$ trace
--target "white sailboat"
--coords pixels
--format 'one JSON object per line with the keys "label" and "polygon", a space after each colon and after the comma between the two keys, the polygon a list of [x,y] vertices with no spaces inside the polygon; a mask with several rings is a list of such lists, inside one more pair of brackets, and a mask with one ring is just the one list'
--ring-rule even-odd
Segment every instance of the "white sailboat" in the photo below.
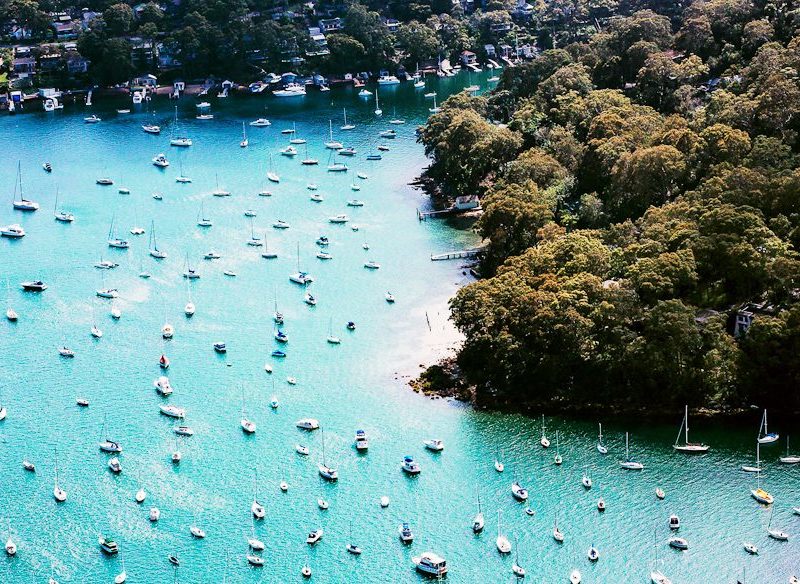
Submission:
{"label": "white sailboat", "polygon": [[481,507],[480,495],[478,494],[477,500],[478,506],[478,511],[473,520],[472,529],[474,533],[479,533],[483,531],[485,523],[485,519]]}
{"label": "white sailboat", "polygon": [[598,422],[599,429],[598,442],[596,447],[599,453],[604,454],[608,454],[608,449],[603,443],[602,428],[602,424]]}
{"label": "white sailboat", "polygon": [[498,550],[501,554],[506,554],[511,552],[512,548],[511,544],[507,537],[502,533],[501,524],[501,512],[502,511],[498,510],[498,534],[496,540],[496,546]]}
{"label": "white sailboat", "polygon": [[329,140],[325,143],[325,147],[332,150],[340,150],[343,148],[343,144],[333,138],[332,127],[332,120],[329,120]]}
{"label": "white sailboat", "polygon": [[265,509],[263,505],[258,501],[257,496],[258,475],[256,469],[254,469],[254,489],[253,500],[251,506],[251,513],[255,519],[263,519],[265,516]]}
{"label": "white sailboat", "polygon": [[58,466],[57,449],[54,453],[55,460],[54,469],[54,486],[53,495],[56,501],[59,503],[66,501],[67,497],[67,493],[59,484]]}
{"label": "white sailboat", "polygon": [[624,461],[619,462],[621,468],[628,470],[641,470],[644,468],[643,464],[636,461],[631,460],[629,453],[629,435],[626,431],[626,444],[625,453],[626,457]]}
{"label": "white sailboat", "polygon": [[758,442],[762,444],[767,444],[776,442],[779,438],[779,434],[772,432],[773,433],[768,432],[767,423],[767,410],[765,409],[763,413],[762,421],[759,430],[758,438]]}
{"label": "white sailboat", "polygon": [[73,213],[59,208],[58,209],[59,190],[57,187],[56,191],[54,207],[54,217],[57,221],[66,223],[70,223],[74,221],[75,217]]}
{"label": "white sailboat", "polygon": [[244,432],[248,434],[252,434],[256,432],[256,424],[247,417],[245,411],[245,401],[244,386],[242,386],[242,408],[240,424]]}
{"label": "white sailboat", "polygon": [[[35,211],[39,209],[39,204],[33,201],[26,199],[23,193],[21,170],[21,161],[18,161],[17,178],[14,188],[14,193],[12,197],[12,205],[14,209],[24,211]],[[19,189],[19,198],[17,198],[17,186]]]}
{"label": "white sailboat", "polygon": [[784,464],[795,464],[800,463],[800,455],[790,455],[789,442],[789,436],[787,436],[786,443],[786,456],[779,457],[779,461]]}
{"label": "white sailboat", "polygon": [[374,112],[376,116],[381,116],[383,112],[380,108],[379,103],[378,93],[378,89],[376,86],[375,95],[375,108]]}
{"label": "white sailboat", "polygon": [[266,176],[269,181],[275,183],[280,183],[280,177],[274,172],[273,167],[273,163],[272,154],[270,154],[269,159],[269,170]]}
{"label": "white sailboat", "polygon": [[[676,451],[690,453],[703,453],[709,451],[709,446],[701,443],[690,443],[688,437],[688,405],[686,405],[684,417],[677,437],[673,447]],[[680,445],[679,441],[682,433],[684,436],[684,442]]]}
{"label": "white sailboat", "polygon": [[756,441],[756,459],[754,465],[742,465],[741,469],[746,472],[754,472],[761,473],[760,446],[760,442]]}
{"label": "white sailboat", "polygon": [[163,250],[159,250],[157,246],[156,233],[153,220],[151,223],[151,228],[149,236],[149,255],[156,259],[164,259],[168,256]]}
{"label": "white sailboat", "polygon": [[344,123],[340,128],[340,130],[347,131],[352,130],[355,128],[355,124],[348,123],[347,119],[346,108],[343,108]]}
{"label": "white sailboat", "polygon": [[320,476],[329,481],[338,481],[338,470],[334,468],[327,465],[325,449],[324,429],[321,429],[322,437],[322,463],[318,465],[318,469]]}
{"label": "white sailboat", "polygon": [[177,106],[175,106],[175,110],[174,121],[171,130],[170,145],[177,147],[188,147],[192,145],[192,140],[185,133],[180,131],[178,120]]}
{"label": "white sailboat", "polygon": [[540,443],[543,448],[547,448],[550,446],[550,442],[548,438],[546,437],[545,428],[545,418],[543,413],[542,418],[542,427]]}
{"label": "white sailboat", "polygon": [[245,148],[248,147],[249,143],[244,122],[242,122],[242,138],[239,144],[241,148]]}

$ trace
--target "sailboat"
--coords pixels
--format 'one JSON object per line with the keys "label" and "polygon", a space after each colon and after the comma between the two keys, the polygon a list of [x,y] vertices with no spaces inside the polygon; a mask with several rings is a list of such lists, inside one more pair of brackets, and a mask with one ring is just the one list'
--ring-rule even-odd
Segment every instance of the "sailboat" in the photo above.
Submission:
{"label": "sailboat", "polygon": [[55,468],[54,487],[53,494],[56,501],[60,503],[64,502],[67,498],[67,494],[65,490],[60,487],[58,479],[58,465],[57,450],[54,451],[55,461]]}
{"label": "sailboat", "polygon": [[196,309],[195,305],[192,300],[190,287],[187,280],[187,292],[188,300],[185,306],[184,312],[187,317],[192,317],[195,313]]}
{"label": "sailboat", "polygon": [[257,469],[254,469],[254,488],[253,501],[251,505],[251,512],[256,519],[263,519],[265,516],[265,510],[263,506],[257,499],[257,484],[258,480]]}
{"label": "sailboat", "polygon": [[768,536],[773,539],[780,541],[787,541],[789,538],[789,534],[780,530],[771,528],[771,522],[773,517],[774,509],[773,507],[770,511],[770,515],[768,523],[767,532]]}
{"label": "sailboat", "polygon": [[304,144],[307,142],[306,139],[301,138],[297,137],[295,124],[293,121],[292,136],[293,136],[289,141],[289,143],[295,145]]}
{"label": "sailboat", "polygon": [[755,464],[751,466],[752,465],[742,465],[741,469],[746,472],[756,472],[760,473],[761,469],[760,452],[760,442],[757,441],[756,445],[757,447]]}
{"label": "sailboat", "polygon": [[251,238],[247,241],[247,245],[253,247],[259,247],[263,246],[263,242],[260,237],[257,236],[254,231],[253,219],[251,216],[250,220],[251,224]]}
{"label": "sailboat", "polygon": [[94,301],[92,301],[92,322],[91,333],[92,337],[96,338],[100,338],[103,336],[103,332],[97,327],[95,319],[95,312]]}
{"label": "sailboat", "polygon": [[338,470],[327,465],[325,451],[324,429],[321,429],[322,449],[322,463],[318,465],[318,469],[320,476],[327,480],[332,481],[338,481]]}
{"label": "sailboat", "polygon": [[602,433],[602,424],[598,422],[599,429],[598,442],[596,447],[599,453],[604,454],[608,453],[607,447],[603,444]]}
{"label": "sailboat", "polygon": [[435,93],[432,97],[433,97],[433,107],[428,109],[430,113],[439,113],[441,110],[441,108],[437,106],[436,97]]}
{"label": "sailboat", "polygon": [[245,401],[244,386],[242,386],[242,410],[240,424],[244,432],[248,434],[252,434],[256,432],[256,424],[252,421],[247,418],[245,411]]}
{"label": "sailboat", "polygon": [[771,494],[761,487],[760,482],[760,470],[757,475],[757,485],[756,489],[751,490],[751,496],[757,501],[769,505],[774,502],[774,498]]}
{"label": "sailboat", "polygon": [[163,251],[158,249],[157,245],[155,228],[154,227],[154,221],[151,221],[151,229],[149,237],[149,255],[156,259],[163,259],[167,257],[167,254]]}
{"label": "sailboat", "polygon": [[657,569],[658,559],[658,549],[656,532],[654,530],[654,539],[655,557],[653,567],[650,574],[650,579],[653,584],[672,584],[672,581],[664,575],[661,571]]}
{"label": "sailboat", "polygon": [[275,183],[280,183],[280,178],[273,170],[273,163],[272,154],[270,154],[269,161],[269,170],[266,176],[269,181]]}
{"label": "sailboat", "polygon": [[[35,211],[39,209],[39,204],[24,197],[23,192],[21,170],[21,161],[18,161],[17,178],[14,189],[14,194],[12,197],[12,205],[14,209],[24,211]],[[19,188],[19,199],[17,199],[17,185]]]}
{"label": "sailboat", "polygon": [[74,214],[68,211],[61,209],[60,211],[58,207],[59,191],[57,187],[56,191],[54,207],[54,216],[57,221],[62,222],[69,223],[73,222],[75,218]]}
{"label": "sailboat", "polygon": [[329,327],[327,339],[326,339],[329,344],[339,344],[342,342],[341,341],[340,337],[333,335],[332,330],[332,318],[330,318],[329,321]]}
{"label": "sailboat", "polygon": [[325,142],[325,147],[329,149],[336,150],[340,150],[344,147],[341,142],[334,140],[332,132],[332,120],[329,120],[329,141]]}
{"label": "sailboat", "polygon": [[192,145],[192,140],[184,133],[180,132],[178,121],[177,106],[175,106],[175,112],[174,121],[171,130],[170,145],[178,147],[188,147]]}
{"label": "sailboat", "polygon": [[264,251],[261,255],[262,258],[267,259],[276,259],[279,255],[275,252],[269,250],[266,232],[265,231],[264,244]]}
{"label": "sailboat", "polygon": [[201,208],[198,214],[197,219],[197,225],[201,227],[210,227],[213,225],[212,220],[206,217],[204,213],[204,203],[201,199]]}
{"label": "sailboat", "polygon": [[192,182],[191,178],[185,175],[183,171],[182,160],[180,160],[179,163],[180,169],[180,173],[176,178],[176,182],[183,184],[187,184]]}
{"label": "sailboat", "polygon": [[390,124],[395,125],[402,125],[406,123],[405,119],[401,119],[396,117],[396,108],[397,107],[393,108],[393,117],[389,122]]}
{"label": "sailboat", "polygon": [[641,470],[645,467],[641,463],[631,460],[629,453],[629,435],[626,431],[626,442],[625,455],[626,457],[624,461],[620,461],[619,463],[622,468],[628,470]]}
{"label": "sailboat", "polygon": [[127,249],[129,246],[129,242],[116,236],[114,226],[114,218],[112,215],[112,220],[110,226],[107,241],[109,247],[120,249]]}
{"label": "sailboat", "polygon": [[543,413],[542,418],[542,432],[541,436],[540,443],[543,448],[547,448],[550,446],[550,442],[548,438],[546,437],[545,428],[545,418]]}
{"label": "sailboat", "polygon": [[526,576],[526,572],[524,568],[520,565],[518,557],[518,553],[519,549],[518,541],[515,537],[515,560],[512,566],[512,571],[514,575],[518,578],[523,578]]}
{"label": "sailboat", "polygon": [[289,279],[291,281],[298,284],[305,285],[309,284],[314,281],[313,277],[306,272],[300,270],[300,262],[299,241],[297,247],[297,272],[290,274]]}
{"label": "sailboat", "polygon": [[564,539],[564,534],[560,530],[558,526],[558,513],[556,513],[555,517],[553,533],[553,538],[559,543],[563,543]]}
{"label": "sailboat", "polygon": [[241,148],[245,148],[248,147],[249,143],[247,136],[244,122],[242,122],[242,139],[239,144]]}
{"label": "sailboat", "polygon": [[557,465],[561,465],[563,461],[563,460],[560,454],[559,445],[559,433],[557,430],[556,435],[556,454],[554,458],[554,463]]}
{"label": "sailboat", "polygon": [[499,552],[502,554],[510,553],[512,548],[510,542],[506,536],[502,534],[501,523],[501,512],[502,511],[498,510],[498,534],[496,540],[496,546]]}
{"label": "sailboat", "polygon": [[309,166],[318,165],[319,162],[318,159],[313,158],[309,156],[308,150],[308,146],[306,143],[305,148],[305,157],[301,162],[301,164],[305,166]]}
{"label": "sailboat", "polygon": [[346,108],[343,108],[344,124],[339,129],[345,131],[352,130],[356,127],[352,124],[347,122]]}
{"label": "sailboat", "polygon": [[[703,453],[709,451],[709,446],[701,443],[691,443],[688,439],[688,405],[686,405],[684,417],[673,447],[677,451],[691,453]],[[682,434],[684,434],[684,440],[683,444],[678,444]]]}
{"label": "sailboat", "polygon": [[779,438],[779,433],[769,433],[767,426],[767,411],[765,408],[763,415],[761,425],[759,429],[758,442],[762,444],[766,444],[776,442]]}
{"label": "sailboat", "polygon": [[379,106],[378,92],[378,88],[376,86],[375,97],[375,108],[374,112],[376,116],[381,116],[383,112],[382,111]]}
{"label": "sailboat", "polygon": [[473,533],[480,533],[484,530],[485,521],[484,516],[481,509],[481,503],[479,493],[478,495],[477,501],[478,503],[478,513],[474,516],[472,527]]}
{"label": "sailboat", "polygon": [[278,310],[277,299],[277,286],[275,289],[275,295],[274,308],[273,319],[276,324],[281,325],[284,323],[284,317],[282,313]]}
{"label": "sailboat", "polygon": [[786,456],[779,457],[779,461],[784,464],[795,464],[800,463],[800,455],[790,455],[789,442],[789,436],[787,436],[786,443]]}
{"label": "sailboat", "polygon": [[216,189],[212,191],[212,195],[218,197],[226,197],[230,196],[230,192],[224,189],[220,188],[219,183],[218,176],[215,172]]}
{"label": "sailboat", "polygon": [[200,274],[193,268],[191,266],[189,259],[188,252],[186,255],[185,264],[186,268],[183,273],[183,277],[189,279],[196,279],[200,278]]}

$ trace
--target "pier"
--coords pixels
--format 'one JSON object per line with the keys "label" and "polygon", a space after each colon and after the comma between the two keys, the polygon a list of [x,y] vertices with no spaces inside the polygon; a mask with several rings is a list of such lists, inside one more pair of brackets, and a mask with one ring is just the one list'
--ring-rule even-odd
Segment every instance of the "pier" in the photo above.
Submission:
{"label": "pier", "polygon": [[473,207],[465,209],[461,209],[455,206],[453,206],[446,209],[425,211],[417,209],[418,221],[424,221],[429,218],[438,218],[450,216],[464,216],[479,215],[482,211],[482,206]]}
{"label": "pier", "polygon": [[457,259],[472,258],[477,257],[485,251],[486,247],[482,245],[482,247],[464,250],[455,251],[439,254],[431,254],[431,261],[440,261]]}

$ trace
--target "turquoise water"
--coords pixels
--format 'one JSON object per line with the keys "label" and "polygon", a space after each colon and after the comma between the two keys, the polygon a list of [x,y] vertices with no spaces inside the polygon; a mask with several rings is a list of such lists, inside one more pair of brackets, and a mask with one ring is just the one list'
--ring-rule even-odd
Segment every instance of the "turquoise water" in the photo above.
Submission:
{"label": "turquoise water", "polygon": [[[769,511],[748,497],[756,478],[737,469],[752,459],[759,414],[753,413],[752,427],[734,429],[694,419],[693,436],[714,446],[708,456],[678,456],[670,449],[682,413],[676,411],[674,428],[629,421],[603,424],[611,454],[602,458],[594,449],[596,423],[547,418],[550,440],[559,430],[564,464],[559,468],[539,445],[540,421],[512,415],[490,414],[413,394],[404,383],[455,338],[446,321],[446,300],[466,281],[458,262],[430,262],[430,255],[473,245],[474,237],[437,221],[417,222],[416,208],[427,206],[425,197],[407,186],[426,162],[413,133],[432,104],[408,85],[380,91],[384,118],[374,117],[374,103],[343,89],[298,100],[211,98],[214,121],[196,121],[193,98],[179,101],[181,122],[195,142],[184,151],[167,146],[173,102],[153,101],[162,136],[149,136],[139,129],[152,118],[142,110],[126,116],[113,111],[129,103],[98,103],[90,110],[104,119],[97,125],[83,124],[84,106],[0,118],[6,149],[0,178],[9,199],[0,206],[0,224],[20,222],[29,234],[19,241],[0,240],[0,296],[20,314],[18,323],[0,322],[0,402],[8,407],[8,418],[0,424],[0,540],[13,535],[19,554],[0,559],[1,582],[111,582],[124,563],[130,582],[301,582],[300,568],[308,562],[315,582],[418,582],[410,559],[428,549],[448,558],[451,582],[508,582],[515,555],[501,557],[494,546],[498,512],[532,582],[566,582],[571,569],[579,568],[586,582],[646,582],[658,547],[659,565],[675,582],[731,582],[747,568],[747,582],[784,582],[800,569],[800,519],[790,512],[800,502],[798,469],[777,464],[780,445],[762,447],[765,486],[775,497],[773,524],[793,536],[787,544],[766,539]],[[248,567],[245,558],[256,467],[257,492],[268,514],[254,529],[266,546],[264,568]],[[359,149],[346,176],[326,173],[328,120],[332,118],[336,138]],[[290,159],[276,153],[287,141],[279,131],[294,124],[321,165],[309,169]],[[164,402],[185,407],[195,436],[180,440],[183,462],[173,466],[174,423],[157,412]],[[324,425],[327,461],[339,469],[339,483],[327,484],[317,475],[322,436],[295,429],[295,420],[315,416]],[[39,212],[25,215],[10,206],[17,159],[22,161],[25,194],[43,205]],[[97,445],[105,422],[108,436],[123,443],[122,474],[112,476]],[[286,278],[296,267],[299,242],[301,267],[314,274],[315,308],[303,304],[303,291]],[[171,358],[172,397],[160,398],[153,389],[162,350]],[[135,224],[149,231],[152,220],[168,258],[159,262],[147,256],[147,237],[127,233]],[[667,548],[669,514],[678,513],[691,549],[680,553]],[[266,261],[249,245],[248,207],[257,211],[253,226],[280,258]],[[619,470],[625,430],[631,431],[633,454],[647,466],[642,473]],[[186,254],[202,276],[189,285],[197,313],[186,319],[187,283],[182,276]],[[120,289],[121,320],[111,320],[111,302],[93,297],[103,284]],[[511,497],[510,485],[515,477],[530,489],[533,518]],[[291,341],[283,347],[273,340],[275,294]],[[109,250],[105,241],[113,216],[119,234],[132,241],[128,251]],[[115,558],[104,558],[96,543],[99,533],[113,535],[123,552]],[[241,123],[266,114],[271,128],[247,128],[251,147],[240,149]],[[77,214],[73,225],[54,222],[51,212],[57,187],[61,205]],[[482,536],[470,532],[478,492],[488,521]],[[404,476],[399,467],[404,454],[414,455],[424,469],[416,479]],[[70,498],[59,506],[52,497],[56,446],[61,484]],[[39,277],[51,286],[42,295],[21,292],[18,282]],[[465,77],[429,82],[442,96],[467,84]],[[369,433],[370,453],[359,456],[352,445],[357,427]],[[255,435],[245,437],[239,425],[243,395],[248,416],[259,426]],[[411,547],[400,544],[396,526],[406,519],[417,535]],[[326,234],[334,260],[317,260],[315,239]],[[366,162],[363,155],[384,141],[391,149],[380,162]],[[423,439],[441,437],[447,446],[439,455],[423,450]],[[312,549],[304,543],[307,531],[323,527],[325,538]],[[328,223],[328,217],[345,212],[361,230]],[[271,153],[281,184],[268,186],[264,177]],[[560,546],[550,537],[556,512],[567,540]],[[195,225],[201,203],[215,225],[205,231]],[[63,341],[78,353],[74,360],[61,359],[56,350]],[[580,483],[583,467],[589,467],[595,486],[586,493]],[[166,320],[175,326],[175,338],[163,342],[159,331]],[[161,151],[172,164],[163,172],[149,162]],[[92,266],[102,257],[121,265],[104,273]],[[311,202],[306,183],[317,182],[323,203]],[[752,558],[742,550],[743,541],[755,541],[762,553]],[[379,140],[377,133],[392,126],[399,132],[396,140]],[[341,133],[343,106],[357,129]],[[592,566],[585,556],[593,542],[602,558]],[[344,551],[349,540],[365,549],[358,558]],[[230,199],[210,196],[217,183],[232,193]],[[94,185],[103,173],[117,181],[113,188]],[[190,537],[192,523],[208,532],[203,541]],[[141,485],[149,495],[141,507],[132,498]],[[225,357],[212,352],[215,340],[228,343]],[[151,505],[162,510],[158,524],[147,521]],[[192,184],[175,184],[181,163]],[[343,343],[327,345],[329,323]],[[294,453],[296,442],[310,446],[309,458]],[[25,457],[37,465],[36,475],[20,468]],[[93,314],[104,338],[90,337]],[[270,227],[277,218],[291,223],[283,232]],[[201,259],[211,248],[223,255],[219,261]],[[379,271],[362,268],[368,258],[382,263]],[[601,495],[609,507],[601,516],[594,507]],[[364,208],[345,207],[351,197],[365,200]],[[172,553],[181,559],[177,574],[166,558]],[[76,395],[90,398],[90,408],[77,408]],[[507,468],[501,475],[492,465],[498,454]],[[388,126],[395,109],[406,125]],[[269,354],[284,347],[287,358],[275,361]],[[668,494],[664,502],[653,495],[659,484]],[[45,159],[55,166],[52,175],[40,170]],[[330,509],[318,510],[317,497],[327,498]],[[392,498],[388,509],[378,506],[382,494]],[[782,435],[800,432],[775,422]],[[138,277],[142,266],[153,274],[149,281]],[[395,305],[384,302],[386,290],[396,295]],[[267,405],[274,394],[281,403],[276,411]],[[344,330],[348,319],[357,322],[357,331]],[[286,494],[277,487],[282,478],[291,486]],[[355,179],[355,170],[368,173],[366,182]],[[123,183],[132,194],[116,193]],[[256,196],[267,187],[273,197]]]}

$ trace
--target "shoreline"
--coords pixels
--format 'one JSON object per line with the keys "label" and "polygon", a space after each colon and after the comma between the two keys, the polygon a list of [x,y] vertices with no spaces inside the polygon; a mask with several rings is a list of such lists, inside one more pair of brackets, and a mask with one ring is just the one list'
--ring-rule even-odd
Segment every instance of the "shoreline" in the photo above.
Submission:
{"label": "shoreline", "polygon": [[[626,406],[622,404],[585,403],[580,405],[566,402],[538,402],[519,404],[513,404],[509,401],[479,402],[475,399],[476,394],[474,385],[468,384],[456,362],[457,355],[437,359],[435,363],[425,366],[418,376],[406,382],[413,391],[433,400],[442,399],[457,401],[480,411],[502,414],[519,414],[532,419],[541,415],[554,416],[583,421],[595,419],[600,415],[606,420],[615,420],[636,416],[642,419],[664,423],[674,422],[675,412],[671,410],[662,410],[654,411],[644,406]],[[759,406],[717,408],[709,407],[690,408],[691,415],[697,418],[722,422],[731,422],[750,418],[754,412],[759,412],[763,409]],[[780,420],[789,419],[797,415],[797,412],[775,412],[770,414],[773,419]]]}

